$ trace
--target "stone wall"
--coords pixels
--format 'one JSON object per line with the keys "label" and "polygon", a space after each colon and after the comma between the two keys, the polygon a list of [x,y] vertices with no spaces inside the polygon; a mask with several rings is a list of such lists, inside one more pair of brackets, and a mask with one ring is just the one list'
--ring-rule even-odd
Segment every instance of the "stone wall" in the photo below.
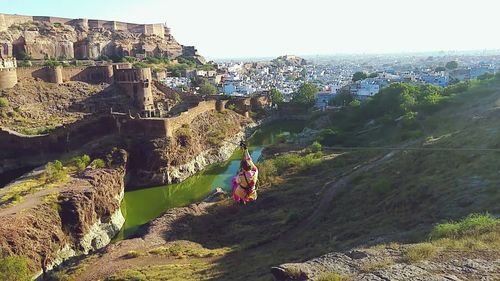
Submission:
{"label": "stone wall", "polygon": [[86,143],[97,138],[107,135],[115,133],[115,123],[111,116],[92,116],[75,123],[59,127],[49,134],[29,136],[18,133],[4,128],[0,128],[0,143],[2,148],[14,157],[42,155],[52,153],[61,153],[79,148]]}
{"label": "stone wall", "polygon": [[116,21],[112,21],[88,19],[73,19],[57,17],[43,16],[30,16],[18,15],[0,14],[0,31],[4,31],[10,26],[14,24],[21,24],[34,21],[65,24],[89,28],[104,28],[116,31],[127,31],[135,33],[143,33],[147,35],[156,35],[163,38],[165,35],[165,29],[163,24],[138,24]]}
{"label": "stone wall", "polygon": [[15,68],[0,68],[0,90],[2,89],[6,89],[14,87],[17,83],[17,73]]}
{"label": "stone wall", "polygon": [[110,65],[105,65],[103,66],[77,67],[52,68],[50,67],[21,67],[17,68],[17,77],[20,79],[33,78],[37,78],[50,83],[61,83],[67,81],[79,81],[96,84],[103,83],[107,83],[111,84],[113,81],[113,67]]}
{"label": "stone wall", "polygon": [[216,109],[216,100],[212,100],[208,101],[202,101],[195,107],[191,108],[188,110],[175,117],[167,118],[167,135],[170,136],[178,129],[184,124],[188,124],[192,123],[195,118],[199,115],[208,111]]}

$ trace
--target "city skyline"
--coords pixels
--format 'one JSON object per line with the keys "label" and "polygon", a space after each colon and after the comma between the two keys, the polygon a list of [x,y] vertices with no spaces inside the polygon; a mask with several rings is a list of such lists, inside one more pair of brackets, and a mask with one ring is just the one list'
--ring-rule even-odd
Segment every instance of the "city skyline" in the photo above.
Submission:
{"label": "city skyline", "polygon": [[19,0],[14,3],[10,1],[0,1],[0,13],[67,17],[72,18],[90,18],[142,23],[166,23],[172,30],[173,35],[182,45],[195,45],[202,55],[212,59],[235,58],[272,57],[287,54],[315,56],[320,55],[408,53],[450,51],[475,51],[500,49],[500,38],[491,34],[490,29],[495,23],[495,9],[498,5],[494,1],[482,0],[464,3],[460,3],[448,0],[438,1],[398,1],[392,0],[347,2],[343,0],[333,1],[312,0],[307,2],[299,1],[231,1],[227,0],[209,1],[173,1],[145,0],[140,2],[111,0],[106,2],[94,0],[89,0],[84,3],[55,0],[42,1]]}

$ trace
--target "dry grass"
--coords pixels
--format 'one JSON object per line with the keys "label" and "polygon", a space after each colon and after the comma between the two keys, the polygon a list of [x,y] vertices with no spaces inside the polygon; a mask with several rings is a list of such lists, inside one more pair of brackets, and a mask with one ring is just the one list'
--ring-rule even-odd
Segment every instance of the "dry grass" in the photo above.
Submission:
{"label": "dry grass", "polygon": [[172,281],[191,280],[217,280],[217,274],[211,271],[212,265],[205,262],[197,261],[191,261],[188,263],[177,263],[158,266],[152,266],[131,270],[127,270],[116,274],[105,279],[105,281],[122,281],[126,280],[133,281],[159,281],[168,280]]}
{"label": "dry grass", "polygon": [[418,244],[412,245],[407,248],[404,254],[404,260],[409,263],[415,263],[420,261],[427,260],[431,259],[437,254],[438,250],[436,246],[430,243],[420,243]]}
{"label": "dry grass", "polygon": [[394,264],[394,261],[391,259],[382,259],[384,260],[370,261],[365,263],[361,266],[360,271],[364,273],[368,273],[375,272],[375,271],[387,268]]}
{"label": "dry grass", "polygon": [[138,251],[128,251],[124,256],[123,254],[123,258],[128,259],[138,258],[139,257],[144,255],[146,254]]}
{"label": "dry grass", "polygon": [[319,276],[318,279],[315,280],[319,281],[345,281],[349,280],[348,276],[343,275],[333,272],[329,273],[325,273]]}
{"label": "dry grass", "polygon": [[168,243],[164,246],[157,248],[148,252],[151,254],[156,255],[176,257],[180,258],[193,257],[201,258],[221,256],[231,251],[231,248],[208,249],[197,243],[192,242],[190,241],[181,240]]}

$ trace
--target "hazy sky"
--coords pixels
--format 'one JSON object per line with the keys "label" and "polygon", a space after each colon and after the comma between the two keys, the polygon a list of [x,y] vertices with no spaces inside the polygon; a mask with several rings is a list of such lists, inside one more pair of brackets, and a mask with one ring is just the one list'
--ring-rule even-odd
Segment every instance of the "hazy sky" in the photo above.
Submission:
{"label": "hazy sky", "polygon": [[376,53],[455,50],[500,49],[500,20],[498,16],[500,4],[497,0],[302,0],[118,0],[0,0],[0,12],[33,15],[48,15],[75,18],[97,18],[142,23],[167,23],[177,40],[183,45],[195,45],[202,54],[210,58],[249,57],[259,57],[289,54],[305,55],[351,53]]}

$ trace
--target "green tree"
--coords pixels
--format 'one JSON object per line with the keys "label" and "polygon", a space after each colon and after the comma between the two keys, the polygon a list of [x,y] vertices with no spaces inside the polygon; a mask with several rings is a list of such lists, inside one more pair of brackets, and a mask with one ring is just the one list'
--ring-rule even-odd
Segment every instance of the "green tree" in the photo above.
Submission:
{"label": "green tree", "polygon": [[446,71],[446,68],[442,66],[437,67],[435,68],[435,72],[439,72]]}
{"label": "green tree", "polygon": [[57,182],[62,180],[66,178],[67,177],[67,173],[64,169],[62,162],[58,160],[53,161],[55,162],[49,162],[46,166],[45,175],[46,173],[46,178],[47,182]]}
{"label": "green tree", "polygon": [[293,97],[293,101],[300,104],[307,105],[312,105],[315,101],[317,96],[318,90],[318,88],[313,83],[304,82],[294,94]]}
{"label": "green tree", "polygon": [[353,95],[347,90],[341,90],[339,94],[333,99],[330,102],[331,105],[342,106],[348,105],[350,103],[354,100]]}
{"label": "green tree", "polygon": [[213,95],[217,94],[217,88],[211,84],[207,82],[206,82],[202,84],[199,90],[200,94],[205,95]]}
{"label": "green tree", "polygon": [[445,67],[450,70],[458,68],[458,62],[456,61],[450,61],[446,63]]}
{"label": "green tree", "polygon": [[207,79],[206,78],[195,76],[197,77],[193,77],[190,79],[191,85],[192,87],[197,88],[195,87],[200,87],[205,83],[209,83]]}
{"label": "green tree", "polygon": [[367,78],[367,74],[364,72],[359,71],[359,72],[354,73],[352,79],[353,83],[354,82],[366,79]]}
{"label": "green tree", "polygon": [[283,94],[278,90],[276,88],[272,88],[269,93],[270,96],[273,103],[274,104],[281,104],[284,100]]}

